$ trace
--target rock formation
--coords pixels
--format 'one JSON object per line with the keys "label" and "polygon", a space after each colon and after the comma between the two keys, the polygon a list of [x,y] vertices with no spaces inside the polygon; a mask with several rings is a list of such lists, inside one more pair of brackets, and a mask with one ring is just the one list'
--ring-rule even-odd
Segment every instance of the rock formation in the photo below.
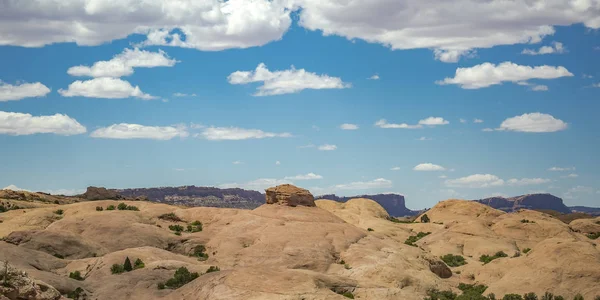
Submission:
{"label": "rock formation", "polygon": [[118,193],[116,191],[107,189],[103,187],[95,187],[91,186],[89,187],[88,187],[85,193],[81,195],[82,198],[93,201],[94,200],[116,200],[123,199],[123,197]]}
{"label": "rock formation", "polygon": [[0,278],[2,282],[0,285],[0,297],[4,296],[8,299],[13,300],[19,300],[23,299],[28,300],[56,300],[63,299],[59,291],[53,287],[41,281],[32,279],[28,275],[27,273],[18,270],[9,264],[4,262],[0,263]]}
{"label": "rock formation", "polygon": [[407,208],[405,204],[405,198],[403,195],[395,194],[388,194],[366,195],[347,197],[340,197],[333,194],[318,196],[317,199],[323,199],[332,200],[340,202],[346,202],[352,199],[364,198],[365,199],[370,199],[376,202],[380,205],[387,211],[389,215],[395,217],[412,216],[417,215],[420,211],[414,211]]}
{"label": "rock formation", "polygon": [[529,209],[536,210],[541,209],[552,210],[567,214],[567,213],[571,213],[571,209],[566,206],[561,198],[548,194],[529,194],[510,198],[498,197],[493,197],[479,200],[475,200],[478,202],[506,212],[513,212],[522,209]]}
{"label": "rock formation", "polygon": [[288,184],[285,184],[274,187],[272,187],[266,190],[266,204],[276,204],[295,207],[296,206],[316,206],[314,202],[314,197],[308,190],[304,189]]}

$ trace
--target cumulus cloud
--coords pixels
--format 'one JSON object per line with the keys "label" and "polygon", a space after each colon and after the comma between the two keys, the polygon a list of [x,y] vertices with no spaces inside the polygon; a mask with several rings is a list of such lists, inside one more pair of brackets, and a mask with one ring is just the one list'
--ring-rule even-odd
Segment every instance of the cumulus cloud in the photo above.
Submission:
{"label": "cumulus cloud", "polygon": [[280,161],[276,161],[275,164],[276,165],[281,165],[281,162]]}
{"label": "cumulus cloud", "polygon": [[531,178],[513,179],[515,178],[505,181],[509,185],[516,186],[537,185],[547,183],[552,181],[550,179],[538,178]]}
{"label": "cumulus cloud", "polygon": [[355,130],[359,129],[359,126],[354,124],[345,123],[345,124],[340,125],[340,129],[347,130]]}
{"label": "cumulus cloud", "polygon": [[392,188],[392,181],[388,180],[384,178],[380,178],[369,181],[363,181],[353,182],[345,184],[339,184],[332,187],[333,190],[364,190],[371,189],[388,188]]}
{"label": "cumulus cloud", "polygon": [[552,167],[547,170],[549,171],[574,171],[575,169],[575,167]]}
{"label": "cumulus cloud", "polygon": [[410,49],[423,48],[434,49],[435,57],[446,62],[456,62],[460,56],[469,55],[471,49],[526,43],[538,43],[545,37],[554,33],[553,25],[568,25],[576,23],[583,23],[590,28],[600,28],[600,8],[589,1],[568,1],[556,2],[551,5],[541,5],[537,2],[525,1],[480,1],[462,0],[440,1],[433,2],[417,1],[360,0],[335,2],[316,0],[300,0],[300,25],[310,30],[320,30],[325,35],[337,35],[352,39],[362,39],[368,42],[381,44],[394,49]]}
{"label": "cumulus cloud", "polygon": [[298,175],[294,176],[290,176],[283,178],[286,180],[312,180],[321,179],[324,177],[322,176],[317,174],[310,172],[312,173]]}
{"label": "cumulus cloud", "polygon": [[165,140],[169,140],[176,137],[187,137],[189,134],[186,128],[182,126],[175,127],[171,126],[162,127],[156,126],[147,126],[135,124],[120,123],[122,124],[114,124],[110,126],[97,129],[89,135],[94,138],[117,139],[142,139]]}
{"label": "cumulus cloud", "polygon": [[16,101],[21,100],[26,98],[37,97],[42,97],[46,95],[52,91],[47,87],[39,82],[33,83],[23,83],[12,85],[4,82],[0,80],[0,102],[11,101]]}
{"label": "cumulus cloud", "polygon": [[504,120],[496,130],[503,131],[511,131],[535,133],[554,132],[561,131],[567,129],[568,124],[559,119],[554,118],[552,115],[535,112],[537,113],[528,113],[510,118]]}
{"label": "cumulus cloud", "polygon": [[401,169],[400,167],[393,167],[389,170],[396,171],[397,171]]}
{"label": "cumulus cloud", "polygon": [[323,151],[333,151],[337,149],[337,147],[338,146],[329,144],[325,144],[318,147],[318,150]]}
{"label": "cumulus cloud", "polygon": [[9,112],[0,111],[0,134],[17,135],[29,135],[41,133],[50,133],[67,136],[86,133],[86,128],[74,119],[66,115],[61,114],[57,114],[49,116],[33,116],[29,114]]}
{"label": "cumulus cloud", "polygon": [[380,76],[376,74],[368,78],[370,80],[379,80],[380,78]]}
{"label": "cumulus cloud", "polygon": [[500,84],[504,82],[510,82],[517,83],[532,79],[554,79],[562,77],[568,77],[575,76],[564,67],[560,66],[557,67],[544,65],[532,67],[515,64],[511,62],[504,62],[497,65],[487,62],[482,64],[467,68],[457,68],[454,78],[446,78],[435,83],[442,85],[454,84],[459,86],[464,89],[478,89]]}
{"label": "cumulus cloud", "polygon": [[116,78],[102,77],[100,78],[96,78],[84,81],[76,81],[70,84],[67,90],[60,89],[58,92],[65,97],[75,97],[79,96],[82,97],[95,98],[118,99],[133,97],[145,100],[157,99],[155,97],[142,92],[138,86],[132,86],[129,82]]}
{"label": "cumulus cloud", "polygon": [[341,78],[335,77],[331,77],[327,75],[320,75],[301,69],[297,70],[292,66],[290,70],[276,71],[272,72],[268,70],[265,64],[261,62],[254,71],[237,71],[229,75],[228,80],[230,84],[245,84],[257,82],[262,82],[263,84],[254,95],[257,96],[266,96],[296,93],[306,89],[339,89],[350,88],[351,85],[343,82]]}
{"label": "cumulus cloud", "polygon": [[182,93],[177,92],[179,93],[174,93],[173,96],[176,97],[195,97],[198,96],[194,93],[190,94]]}
{"label": "cumulus cloud", "polygon": [[561,54],[566,52],[566,49],[561,42],[554,42],[549,46],[543,46],[541,47],[537,50],[531,49],[523,49],[522,54],[530,55],[534,55],[555,54]]}
{"label": "cumulus cloud", "polygon": [[198,136],[206,139],[215,141],[218,140],[236,140],[257,139],[272,138],[279,137],[283,138],[292,137],[291,133],[277,133],[267,132],[257,129],[247,129],[236,127],[211,127],[205,128]]}
{"label": "cumulus cloud", "polygon": [[432,140],[432,138],[422,137],[421,137],[417,140],[422,141],[427,141]]}
{"label": "cumulus cloud", "polygon": [[574,173],[570,173],[572,174],[569,174],[565,176],[561,176],[561,178],[575,178],[579,177],[579,175]]}
{"label": "cumulus cloud", "polygon": [[189,0],[177,1],[165,0],[143,1],[134,0],[114,1],[103,0],[93,1],[66,1],[57,6],[54,0],[39,0],[33,5],[28,1],[11,1],[3,3],[0,28],[0,45],[13,45],[29,47],[38,47],[54,43],[74,42],[80,45],[97,45],[126,37],[132,34],[144,34],[146,38],[141,45],[155,45],[174,46],[209,51],[260,46],[272,41],[281,39],[291,24],[291,2],[260,0],[251,1],[241,0],[222,1],[218,0]]}
{"label": "cumulus cloud", "polygon": [[459,119],[460,123],[464,123],[462,124],[469,122],[465,119],[461,119],[463,118]]}
{"label": "cumulus cloud", "polygon": [[474,119],[473,123],[482,123],[485,122],[481,119],[476,119],[478,118]]}
{"label": "cumulus cloud", "polygon": [[121,53],[115,56],[110,61],[99,61],[95,63],[90,67],[81,65],[72,67],[68,69],[67,74],[74,76],[99,77],[119,77],[132,75],[135,68],[173,67],[177,62],[175,59],[171,59],[164,51],[160,50],[157,52],[151,52],[135,48],[133,49],[126,49]]}
{"label": "cumulus cloud", "polygon": [[429,117],[421,120],[415,125],[410,125],[406,123],[396,124],[392,123],[388,123],[387,120],[383,119],[378,120],[374,125],[377,127],[387,129],[419,129],[424,127],[422,126],[432,126],[430,127],[441,125],[446,125],[450,122],[440,117]]}
{"label": "cumulus cloud", "polygon": [[500,179],[498,176],[489,174],[476,174],[464,177],[455,179],[449,179],[445,181],[445,185],[449,187],[460,188],[484,188],[504,185],[504,180]]}
{"label": "cumulus cloud", "polygon": [[444,171],[447,170],[443,167],[442,166],[430,163],[421,163],[413,168],[414,171]]}
{"label": "cumulus cloud", "polygon": [[219,185],[219,188],[239,188],[251,190],[262,191],[270,187],[271,187],[283,184],[294,184],[289,180],[283,179],[263,178],[258,179],[243,183],[231,183],[223,184]]}
{"label": "cumulus cloud", "polygon": [[240,165],[244,163],[240,161],[235,161],[231,163],[235,165]]}

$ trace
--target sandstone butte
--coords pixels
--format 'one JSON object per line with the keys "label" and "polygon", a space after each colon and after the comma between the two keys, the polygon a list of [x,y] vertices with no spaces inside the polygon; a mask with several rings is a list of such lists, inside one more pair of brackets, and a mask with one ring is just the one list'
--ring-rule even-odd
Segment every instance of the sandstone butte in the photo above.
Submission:
{"label": "sandstone butte", "polygon": [[[508,293],[522,294],[551,292],[571,300],[578,292],[588,300],[600,295],[600,240],[588,238],[586,234],[600,231],[600,218],[574,221],[568,225],[546,214],[528,210],[506,213],[472,201],[444,200],[426,212],[431,222],[398,223],[390,221],[388,214],[380,205],[370,199],[355,199],[342,203],[326,200],[316,200],[305,190],[286,185],[267,189],[266,204],[252,210],[196,207],[188,208],[143,201],[105,200],[76,202],[60,201],[56,204],[44,200],[48,195],[40,195],[38,200],[1,199],[4,206],[19,207],[0,214],[0,276],[9,275],[9,280],[2,283],[0,299],[64,299],[67,294],[80,287],[81,299],[209,299],[213,300],[228,299],[345,299],[351,295],[356,299],[423,299],[431,289],[457,291],[460,283],[487,285],[486,295],[492,292],[499,298]],[[157,289],[158,285],[167,281],[180,266],[199,273],[197,278],[176,289]],[[111,274],[111,266],[123,263],[126,258],[143,260],[145,267],[118,274]],[[439,258],[448,254],[463,256],[467,264],[450,268]],[[480,256],[496,254],[500,250],[508,255],[485,264],[479,261]],[[169,228],[195,226],[194,220],[202,223],[202,230],[184,230],[177,234]],[[432,233],[411,244],[404,243],[419,232]],[[106,210],[111,205],[117,207],[121,203],[139,210]],[[192,256],[201,244],[209,257]],[[219,266],[219,271],[207,273],[209,266]],[[69,278],[77,270],[83,280]]]}

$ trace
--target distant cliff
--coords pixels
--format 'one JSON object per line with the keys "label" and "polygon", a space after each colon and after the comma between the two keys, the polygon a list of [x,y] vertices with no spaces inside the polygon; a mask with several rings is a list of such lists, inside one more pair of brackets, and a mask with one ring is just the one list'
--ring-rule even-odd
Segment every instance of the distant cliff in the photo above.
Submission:
{"label": "distant cliff", "polygon": [[494,208],[508,212],[512,212],[519,209],[544,210],[552,210],[567,214],[571,213],[571,209],[564,204],[562,199],[550,194],[530,194],[509,198],[499,197],[494,197],[477,200],[473,200],[480,203],[485,204]]}
{"label": "distant cliff", "polygon": [[571,206],[573,207],[569,207],[573,212],[586,213],[595,216],[600,216],[600,208],[591,207],[579,206]]}
{"label": "distant cliff", "polygon": [[265,196],[260,192],[236,188],[228,189],[223,189],[211,187],[181,186],[179,187],[136,188],[113,190],[123,196],[133,198],[145,196],[151,201],[165,203],[173,205],[196,206],[234,208],[253,209],[265,203]]}
{"label": "distant cliff", "polygon": [[316,197],[314,199],[323,199],[332,200],[340,202],[346,202],[351,199],[356,198],[365,198],[370,199],[375,201],[383,207],[388,213],[390,215],[394,217],[405,216],[410,216],[417,215],[420,211],[414,211],[406,208],[405,204],[405,200],[404,196],[396,194],[388,194],[366,195],[361,195],[349,197],[340,197],[333,194],[329,194]]}

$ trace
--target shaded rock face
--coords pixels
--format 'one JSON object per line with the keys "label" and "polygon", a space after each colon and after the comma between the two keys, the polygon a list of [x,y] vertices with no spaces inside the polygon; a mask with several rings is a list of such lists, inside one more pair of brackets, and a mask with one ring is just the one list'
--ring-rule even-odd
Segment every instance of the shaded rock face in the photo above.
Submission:
{"label": "shaded rock face", "polygon": [[58,300],[62,298],[60,292],[53,287],[41,281],[32,279],[25,272],[17,270],[9,264],[1,263],[0,266],[0,274],[8,277],[5,284],[0,285],[0,294],[11,300],[25,299],[46,300]]}
{"label": "shaded rock face", "polygon": [[316,206],[314,202],[314,196],[307,190],[289,184],[285,184],[274,187],[272,187],[266,190],[266,204],[276,204],[295,207],[296,206],[309,206],[313,207]]}
{"label": "shaded rock face", "polygon": [[451,270],[444,262],[435,260],[428,260],[431,272],[444,279],[452,277],[452,272]]}
{"label": "shaded rock face", "polygon": [[109,190],[105,188],[101,187],[94,187],[90,186],[92,187],[88,187],[86,192],[82,195],[80,196],[88,200],[119,200],[123,198],[120,194],[113,190]]}
{"label": "shaded rock face", "polygon": [[548,194],[530,194],[509,198],[495,197],[478,200],[475,200],[480,203],[485,204],[494,208],[508,212],[513,212],[522,209],[538,210],[543,209],[552,210],[567,214],[571,213],[571,209],[566,206],[561,198]]}
{"label": "shaded rock face", "polygon": [[395,194],[387,194],[365,195],[360,195],[349,197],[340,197],[333,194],[329,194],[327,195],[318,196],[317,199],[322,199],[333,200],[339,202],[346,202],[352,199],[361,198],[371,199],[379,204],[387,211],[389,215],[394,217],[413,216],[419,214],[419,211],[414,211],[407,208],[405,204],[405,198],[403,195]]}

